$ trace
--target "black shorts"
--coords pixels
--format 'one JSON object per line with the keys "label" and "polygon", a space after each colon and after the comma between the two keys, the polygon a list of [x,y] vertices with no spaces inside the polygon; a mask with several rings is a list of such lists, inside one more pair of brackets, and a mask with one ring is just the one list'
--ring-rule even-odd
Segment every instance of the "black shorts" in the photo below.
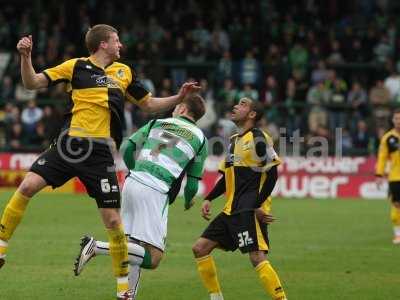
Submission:
{"label": "black shorts", "polygon": [[246,211],[232,215],[226,215],[225,213],[221,213],[210,223],[201,236],[202,237],[219,243],[219,246],[225,250],[230,251],[235,251],[238,247],[242,253],[246,253],[254,251],[263,251],[268,252],[269,248],[269,244],[268,233],[266,224],[260,224],[256,218],[254,211]]}
{"label": "black shorts", "polygon": [[391,200],[391,201],[396,202],[400,202],[400,181],[392,181],[394,182],[389,182],[389,196]]}
{"label": "black shorts", "polygon": [[52,144],[49,149],[42,153],[32,165],[30,171],[35,173],[44,178],[46,182],[54,188],[61,186],[73,177],[78,177],[85,186],[89,196],[96,199],[98,208],[120,208],[120,192],[116,174],[114,160],[109,145],[105,142],[101,142],[84,138],[72,138],[67,136]]}

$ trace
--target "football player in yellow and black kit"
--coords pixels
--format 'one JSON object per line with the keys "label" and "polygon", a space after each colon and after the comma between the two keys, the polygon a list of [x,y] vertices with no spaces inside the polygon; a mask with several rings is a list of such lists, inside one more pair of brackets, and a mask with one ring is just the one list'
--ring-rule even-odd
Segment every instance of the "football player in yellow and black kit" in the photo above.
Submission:
{"label": "football player in yellow and black kit", "polygon": [[385,133],[380,142],[376,170],[376,176],[382,178],[385,174],[386,163],[390,162],[390,170],[388,175],[389,187],[389,197],[391,201],[391,218],[393,225],[394,234],[393,243],[396,244],[400,244],[400,110],[396,110],[393,115],[392,121],[393,121],[394,128]]}
{"label": "football player in yellow and black kit", "polygon": [[242,98],[234,108],[232,114],[232,119],[239,128],[239,134],[234,135],[231,139],[227,157],[221,164],[220,169],[222,176],[213,189],[205,198],[202,208],[202,216],[209,221],[211,201],[226,192],[226,202],[223,210],[209,225],[194,245],[192,250],[196,259],[199,273],[204,285],[208,291],[211,300],[219,300],[223,299],[214,261],[210,254],[216,248],[221,248],[227,251],[234,251],[239,248],[242,253],[249,253],[250,259],[258,274],[262,284],[268,294],[275,300],[283,300],[287,299],[279,278],[266,257],[269,247],[267,224],[273,222],[273,217],[269,214],[271,202],[270,196],[278,177],[277,166],[280,162],[279,158],[273,148],[271,138],[265,133],[256,127],[256,122],[260,120],[264,112],[261,104],[248,98]]}
{"label": "football player in yellow and black kit", "polygon": [[21,60],[21,75],[24,86],[28,89],[40,89],[65,81],[70,98],[65,116],[63,131],[49,149],[39,156],[6,206],[0,221],[0,267],[4,264],[8,243],[24,214],[30,199],[46,186],[59,187],[75,176],[83,182],[90,197],[95,199],[108,234],[110,243],[110,251],[114,274],[117,279],[117,299],[133,299],[128,290],[128,257],[127,244],[119,215],[120,201],[120,193],[111,150],[114,141],[118,148],[122,140],[123,113],[125,99],[134,103],[144,110],[151,112],[171,109],[182,101],[187,94],[200,89],[193,83],[185,83],[177,95],[165,98],[154,98],[136,78],[135,72],[128,66],[117,61],[120,57],[121,45],[116,28],[105,24],[99,24],[89,29],[85,37],[86,45],[90,53],[90,57],[76,58],[68,60],[52,68],[51,67],[37,74],[32,65],[31,53],[33,45],[32,36],[21,37],[17,45]]}

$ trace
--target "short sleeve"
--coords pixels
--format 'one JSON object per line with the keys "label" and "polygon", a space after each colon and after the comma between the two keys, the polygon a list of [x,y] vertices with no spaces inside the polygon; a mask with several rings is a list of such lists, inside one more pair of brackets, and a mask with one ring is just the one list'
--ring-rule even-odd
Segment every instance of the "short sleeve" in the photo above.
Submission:
{"label": "short sleeve", "polygon": [[253,136],[255,147],[255,151],[261,163],[260,167],[267,171],[273,166],[278,165],[282,162],[281,161],[273,146],[273,142],[269,135],[259,129],[255,129],[253,132]]}
{"label": "short sleeve", "polygon": [[63,63],[51,68],[49,68],[43,71],[44,76],[45,75],[49,82],[49,86],[54,85],[60,82],[71,82],[72,78],[73,70],[77,59],[75,58],[76,59],[71,59],[64,62]]}
{"label": "short sleeve", "polygon": [[135,104],[139,104],[145,101],[151,97],[151,94],[144,86],[138,79],[137,81],[136,75],[133,69],[131,67],[131,81],[127,88],[126,92],[126,96],[127,100]]}

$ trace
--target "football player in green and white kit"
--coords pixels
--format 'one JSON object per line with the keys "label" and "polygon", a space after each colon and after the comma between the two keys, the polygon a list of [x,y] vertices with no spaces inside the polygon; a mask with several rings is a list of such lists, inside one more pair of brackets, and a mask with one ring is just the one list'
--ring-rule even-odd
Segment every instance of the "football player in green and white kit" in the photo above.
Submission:
{"label": "football player in green and white kit", "polygon": [[[141,268],[155,269],[161,261],[165,247],[167,228],[168,207],[175,199],[180,190],[182,179],[186,173],[187,181],[184,191],[185,209],[189,209],[193,204],[193,199],[198,190],[198,181],[202,178],[204,162],[207,156],[207,140],[203,133],[196,125],[196,121],[205,114],[205,101],[197,94],[192,94],[176,107],[171,118],[152,120],[131,136],[122,146],[123,158],[129,170],[122,192],[121,214],[125,232],[128,239],[128,250],[130,267],[129,284],[132,294],[136,296]],[[109,243],[96,240],[92,237],[86,236],[82,238],[80,253],[75,264],[75,275],[79,275],[87,262],[96,255],[109,255]]]}

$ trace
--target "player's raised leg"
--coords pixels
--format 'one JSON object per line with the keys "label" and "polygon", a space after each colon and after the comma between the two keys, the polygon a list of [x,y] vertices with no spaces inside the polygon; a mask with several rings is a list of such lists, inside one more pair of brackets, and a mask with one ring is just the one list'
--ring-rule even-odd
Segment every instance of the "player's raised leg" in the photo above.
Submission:
{"label": "player's raised leg", "polygon": [[198,273],[202,281],[204,286],[207,290],[210,296],[210,300],[223,300],[223,297],[217,274],[217,269],[213,257],[210,255],[213,249],[217,247],[218,243],[202,237],[195,241],[197,242],[193,245],[192,250],[196,260]]}
{"label": "player's raised leg", "polygon": [[249,253],[250,260],[255,268],[255,269],[258,274],[262,284],[267,293],[275,300],[285,300],[287,299],[279,278],[277,274],[266,257],[265,253],[262,251],[253,251]]}
{"label": "player's raised leg", "polygon": [[13,195],[9,201],[3,212],[0,223],[0,268],[4,265],[6,253],[8,246],[8,242],[12,235],[22,219],[30,199],[30,198],[47,185],[46,181],[40,176],[32,172],[29,172],[24,179],[17,190]]}
{"label": "player's raised leg", "polygon": [[[90,236],[84,236],[81,240],[81,249],[79,254],[75,261],[74,272],[77,277],[83,270],[86,264],[94,257],[100,255],[110,255],[110,243],[96,240]],[[143,268],[150,269],[152,265],[152,260],[150,252],[148,251],[142,246],[132,242],[128,242],[128,261],[131,266],[137,265]]]}

